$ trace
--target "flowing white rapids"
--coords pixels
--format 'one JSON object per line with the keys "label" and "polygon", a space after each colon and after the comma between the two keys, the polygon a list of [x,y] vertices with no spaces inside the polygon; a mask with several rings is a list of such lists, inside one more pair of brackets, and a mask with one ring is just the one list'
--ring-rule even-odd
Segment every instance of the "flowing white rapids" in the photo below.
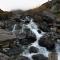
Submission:
{"label": "flowing white rapids", "polygon": [[[31,46],[30,45],[27,50],[23,52],[23,54],[21,55],[26,56],[28,57],[32,60],[31,56],[32,58],[32,55],[38,54],[42,54],[46,56],[47,58],[48,56],[48,51],[46,50],[47,49],[38,45],[38,40],[46,33],[41,31],[41,33],[38,33],[37,29],[38,31],[38,25],[37,27],[36,23],[33,22],[33,19],[31,19],[30,23],[26,25],[28,29],[29,28],[36,36],[36,40],[37,39],[34,43],[31,44]],[[29,47],[30,47],[32,46],[36,47],[40,50],[39,51],[38,53],[32,53],[30,54],[28,50],[29,48]]]}
{"label": "flowing white rapids", "polygon": [[[42,47],[38,45],[38,40],[46,33],[41,31],[41,33],[38,33],[38,27],[36,23],[32,21],[34,20],[32,18],[29,24],[23,24],[22,27],[22,32],[23,32],[25,27],[29,28],[36,36],[36,38],[37,40],[28,47],[28,49],[23,52],[22,55],[30,58],[30,60],[32,60],[32,55],[38,54],[42,54],[47,57],[48,57],[49,52],[47,50],[45,47]],[[39,51],[37,52],[39,53],[29,53],[29,47],[31,47],[32,46],[37,47]],[[58,54],[58,60],[60,60],[60,44],[56,44],[56,50]],[[15,24],[13,29],[12,32],[13,32],[17,31],[15,29],[17,25]]]}
{"label": "flowing white rapids", "polygon": [[12,32],[14,32],[16,27],[16,23],[13,28]]}

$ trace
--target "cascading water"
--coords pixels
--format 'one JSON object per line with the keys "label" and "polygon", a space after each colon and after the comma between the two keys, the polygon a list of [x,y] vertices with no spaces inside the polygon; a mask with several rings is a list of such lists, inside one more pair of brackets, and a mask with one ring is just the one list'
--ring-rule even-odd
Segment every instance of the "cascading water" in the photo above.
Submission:
{"label": "cascading water", "polygon": [[[36,36],[36,38],[37,40],[29,46],[27,50],[23,52],[23,54],[21,55],[26,56],[28,57],[32,60],[31,56],[32,58],[32,55],[38,54],[42,54],[46,56],[47,58],[48,56],[48,51],[46,50],[47,49],[38,45],[38,40],[46,33],[41,31],[41,33],[38,33],[38,28],[37,24],[33,22],[33,19],[31,19],[29,24],[26,25],[28,29],[29,28]],[[39,53],[32,53],[30,54],[28,50],[29,50],[29,47],[31,47],[32,46],[37,47],[39,51],[37,52]]]}
{"label": "cascading water", "polygon": [[14,32],[16,27],[16,23],[13,28],[12,32]]}
{"label": "cascading water", "polygon": [[[29,45],[27,49],[20,55],[25,56],[29,58],[31,59],[29,60],[34,60],[32,59],[32,55],[41,54],[42,54],[47,57],[48,57],[49,51],[46,51],[48,50],[44,47],[42,47],[38,45],[38,40],[46,33],[42,31],[41,32],[40,34],[38,31],[39,30],[37,25],[34,21],[33,23],[33,19],[31,17],[30,20],[27,16],[26,19],[28,19],[30,22],[28,24],[24,24],[23,22],[21,32],[24,32],[24,28],[27,28],[31,30],[33,34],[34,33],[36,35],[36,39],[38,39],[33,43],[30,44],[32,45]],[[37,47],[38,48],[38,52],[36,53],[29,53],[29,48],[32,46]],[[12,32],[13,32],[17,31],[15,29],[17,25],[18,24],[15,24],[13,29]],[[59,45],[55,45],[58,47],[56,49],[58,52],[59,48],[58,50]],[[59,56],[60,56],[59,52],[58,54],[58,60],[60,60]],[[21,20],[24,22],[25,22],[25,20]],[[19,33],[20,33],[20,32],[19,31]]]}

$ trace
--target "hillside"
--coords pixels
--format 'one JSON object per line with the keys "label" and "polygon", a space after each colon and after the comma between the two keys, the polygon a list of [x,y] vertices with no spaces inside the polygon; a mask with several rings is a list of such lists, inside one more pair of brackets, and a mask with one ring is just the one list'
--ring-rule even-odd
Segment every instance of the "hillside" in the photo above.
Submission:
{"label": "hillside", "polygon": [[51,1],[47,2],[40,6],[36,8],[25,11],[20,14],[23,16],[27,16],[25,15],[33,17],[35,21],[38,21],[36,20],[41,21],[41,15],[43,11],[49,11],[52,6],[51,3]]}
{"label": "hillside", "polygon": [[52,5],[51,6],[51,1],[45,3],[39,7],[32,9],[28,10],[24,12],[23,11],[23,15],[29,15],[34,16],[32,15],[38,14],[46,10],[49,10],[50,9]]}

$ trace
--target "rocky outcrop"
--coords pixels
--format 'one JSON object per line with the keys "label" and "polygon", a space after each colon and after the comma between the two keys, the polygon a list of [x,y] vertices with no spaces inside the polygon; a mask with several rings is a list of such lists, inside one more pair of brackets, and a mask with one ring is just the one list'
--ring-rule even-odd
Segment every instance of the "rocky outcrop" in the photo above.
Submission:
{"label": "rocky outcrop", "polygon": [[36,41],[36,36],[32,34],[33,35],[28,34],[30,35],[27,34],[25,38],[21,39],[19,39],[20,43],[20,44],[24,45],[28,45]]}
{"label": "rocky outcrop", "polygon": [[50,30],[50,28],[49,28],[47,23],[45,22],[40,22],[39,26],[38,24],[39,28],[40,29],[45,32],[49,32]]}
{"label": "rocky outcrop", "polygon": [[55,44],[54,40],[55,40],[52,35],[48,34],[45,34],[43,37],[42,36],[38,42],[39,45],[47,48],[47,50],[52,51],[55,49]]}
{"label": "rocky outcrop", "polygon": [[48,58],[41,54],[36,54],[38,55],[34,55],[32,56],[33,60],[48,60]]}
{"label": "rocky outcrop", "polygon": [[33,46],[32,45],[29,49],[29,52],[32,53],[38,53],[38,48],[37,48]]}
{"label": "rocky outcrop", "polygon": [[2,29],[0,29],[0,48],[2,46],[9,45],[10,42],[15,40],[16,38],[15,34],[11,32],[6,31]]}

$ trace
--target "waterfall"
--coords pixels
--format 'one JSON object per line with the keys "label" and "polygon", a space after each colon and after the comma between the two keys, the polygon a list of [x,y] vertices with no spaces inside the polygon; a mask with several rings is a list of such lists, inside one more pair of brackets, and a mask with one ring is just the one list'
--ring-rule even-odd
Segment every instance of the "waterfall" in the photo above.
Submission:
{"label": "waterfall", "polygon": [[[47,57],[48,57],[49,51],[46,51],[48,50],[44,47],[38,45],[38,40],[45,34],[47,34],[45,32],[41,31],[41,33],[38,32],[39,28],[38,30],[38,25],[34,22],[32,18],[30,18],[30,22],[27,24],[22,23],[21,27],[22,26],[21,30],[20,28],[21,32],[24,32],[24,28],[29,28],[30,30],[31,32],[32,30],[32,34],[33,32],[36,36],[36,40],[37,39],[34,43],[30,43],[32,44],[28,46],[28,47],[21,55],[31,58],[29,59],[32,60],[32,55],[41,54],[42,54]],[[29,48],[32,46],[39,48],[38,49],[38,53],[29,53]],[[58,60],[60,60],[60,52],[59,54],[60,50],[60,44],[56,44],[56,50],[58,54]],[[13,32],[17,31],[15,30],[17,26],[17,24],[15,24],[12,31]],[[27,17],[25,18],[29,20],[29,18]],[[25,20],[21,20],[24,22],[25,22]]]}
{"label": "waterfall", "polygon": [[[32,21],[34,20],[32,19],[31,19],[29,24],[26,25],[28,29],[29,28],[36,36],[36,38],[37,40],[29,46],[27,50],[24,51],[22,55],[25,56],[29,57],[31,60],[33,59],[31,58],[33,54],[34,55],[38,54],[42,54],[47,57],[48,57],[48,53],[49,53],[45,47],[42,47],[38,45],[38,40],[46,33],[41,31],[41,33],[38,33],[38,27],[36,23]],[[40,50],[39,51],[38,53],[32,53],[30,54],[28,50],[30,46],[31,47],[32,46],[36,47]]]}
{"label": "waterfall", "polygon": [[30,22],[27,26],[36,36],[37,40],[42,36],[42,35],[37,32],[38,28],[38,27],[33,21],[33,20],[32,18]]}
{"label": "waterfall", "polygon": [[12,32],[14,32],[16,27],[16,24],[14,24]]}

